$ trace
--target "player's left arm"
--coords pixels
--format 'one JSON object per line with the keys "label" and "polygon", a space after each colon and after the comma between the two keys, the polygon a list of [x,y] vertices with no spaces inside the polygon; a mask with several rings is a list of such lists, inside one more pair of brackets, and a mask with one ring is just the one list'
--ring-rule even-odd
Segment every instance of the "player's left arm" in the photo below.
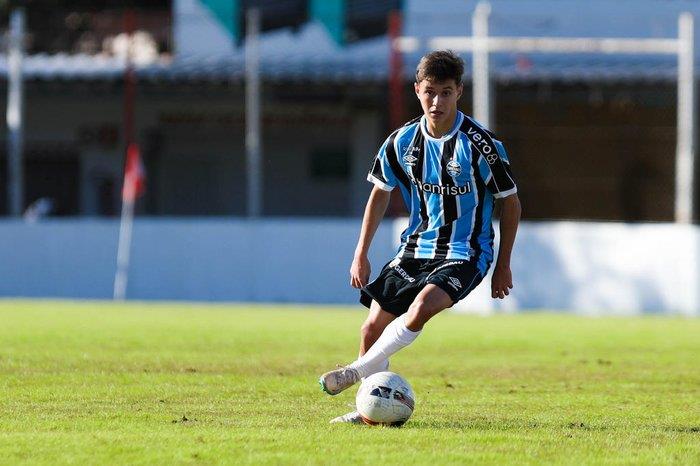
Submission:
{"label": "player's left arm", "polygon": [[500,230],[500,238],[498,254],[495,268],[492,275],[491,290],[492,297],[502,299],[509,294],[509,290],[513,288],[512,275],[510,265],[512,252],[521,213],[521,207],[517,192],[517,187],[510,166],[507,153],[502,143],[494,137],[491,132],[483,136],[488,141],[491,148],[495,149],[481,158],[480,165],[481,172],[487,187],[494,196],[501,213],[499,226]]}
{"label": "player's left arm", "polygon": [[499,250],[495,268],[492,276],[491,289],[492,298],[498,298],[502,299],[509,294],[509,289],[513,288],[511,268],[510,267],[511,255],[516,235],[521,213],[521,207],[517,192],[496,201],[500,206],[501,213],[499,225],[500,235]]}

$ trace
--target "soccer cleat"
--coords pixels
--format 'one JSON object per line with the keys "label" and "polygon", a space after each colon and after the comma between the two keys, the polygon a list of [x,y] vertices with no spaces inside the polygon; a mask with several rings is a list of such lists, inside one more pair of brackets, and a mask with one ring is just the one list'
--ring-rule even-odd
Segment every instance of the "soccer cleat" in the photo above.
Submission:
{"label": "soccer cleat", "polygon": [[336,395],[360,380],[360,376],[356,370],[346,367],[341,367],[337,369],[326,373],[320,377],[319,382],[323,391],[331,395]]}
{"label": "soccer cleat", "polygon": [[330,421],[330,423],[339,423],[360,424],[365,424],[360,414],[356,410],[335,418]]}

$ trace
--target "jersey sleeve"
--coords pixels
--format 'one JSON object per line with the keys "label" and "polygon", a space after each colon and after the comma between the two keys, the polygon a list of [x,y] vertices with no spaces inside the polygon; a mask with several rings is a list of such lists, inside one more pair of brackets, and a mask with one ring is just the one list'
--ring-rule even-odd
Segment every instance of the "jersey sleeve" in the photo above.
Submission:
{"label": "jersey sleeve", "polygon": [[488,153],[482,152],[482,156],[479,161],[479,168],[480,174],[487,188],[495,198],[499,199],[517,193],[517,188],[510,166],[509,160],[505,149],[502,142],[492,137],[490,146],[495,148],[495,152]]}
{"label": "jersey sleeve", "polygon": [[390,136],[382,145],[372,163],[367,179],[376,186],[386,191],[391,191],[397,186],[397,179],[395,174],[392,169],[389,161],[389,157],[395,156],[394,137]]}

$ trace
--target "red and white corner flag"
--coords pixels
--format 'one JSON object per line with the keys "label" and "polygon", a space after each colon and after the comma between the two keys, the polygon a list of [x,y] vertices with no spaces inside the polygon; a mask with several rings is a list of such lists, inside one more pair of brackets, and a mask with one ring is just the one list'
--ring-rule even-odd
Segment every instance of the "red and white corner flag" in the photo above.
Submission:
{"label": "red and white corner flag", "polygon": [[126,159],[124,175],[124,182],[122,192],[122,200],[126,203],[128,202],[133,203],[137,197],[141,196],[145,190],[145,170],[141,160],[139,146],[135,143],[130,143],[127,148],[126,155]]}
{"label": "red and white corner flag", "polygon": [[126,298],[126,293],[130,255],[135,200],[145,192],[145,170],[141,160],[139,148],[136,143],[131,143],[127,146],[122,195],[122,208],[117,256],[117,268],[115,276],[113,296],[115,300],[122,300]]}

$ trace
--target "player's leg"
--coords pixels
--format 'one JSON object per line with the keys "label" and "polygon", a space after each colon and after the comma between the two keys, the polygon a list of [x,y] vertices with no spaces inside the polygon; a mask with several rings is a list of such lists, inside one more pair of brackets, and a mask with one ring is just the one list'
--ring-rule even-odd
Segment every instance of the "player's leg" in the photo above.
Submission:
{"label": "player's leg", "polygon": [[420,332],[425,324],[434,316],[443,310],[452,306],[453,302],[452,298],[441,288],[434,284],[428,284],[418,295],[410,307],[405,316],[405,324],[407,329],[413,332]]}
{"label": "player's leg", "polygon": [[363,356],[378,339],[386,328],[397,316],[382,309],[378,302],[373,300],[367,317],[361,327],[361,334],[360,341],[359,356]]}
{"label": "player's leg", "polygon": [[[382,310],[397,316],[404,314],[424,286],[423,279],[431,272],[425,269],[426,260],[395,258],[384,266],[377,278],[362,289],[360,295],[360,302],[371,310],[373,301],[379,302]],[[324,392],[334,395],[358,381],[367,374],[377,371],[380,364],[389,358],[376,357],[366,368],[361,377],[356,370],[345,367],[327,372],[320,377],[319,382]],[[403,321],[403,319],[393,319],[391,323],[385,327],[382,335],[398,321]],[[378,342],[373,344],[369,350],[367,344],[363,349],[371,352]],[[378,341],[382,341],[380,336]],[[364,358],[366,354],[359,358]]]}
{"label": "player's leg", "polygon": [[[379,304],[373,300],[371,304],[369,313],[365,321],[361,327],[359,357],[363,356],[367,351],[378,339],[384,330],[392,321],[396,319],[395,315],[383,310]],[[354,410],[346,414],[332,419],[329,423],[365,424],[357,410]],[[384,360],[379,362],[376,366],[370,369],[368,375],[387,370],[389,365],[389,360]]]}
{"label": "player's leg", "polygon": [[441,288],[433,284],[428,284],[420,292],[409,307],[407,313],[390,323],[375,344],[369,349],[367,353],[351,364],[348,367],[356,370],[361,377],[365,377],[368,371],[379,361],[386,359],[415,340],[428,320],[443,310],[452,306],[453,302],[449,295]]}
{"label": "player's leg", "polygon": [[327,393],[334,395],[339,393],[369,374],[372,369],[382,361],[387,360],[399,350],[409,345],[417,338],[425,323],[432,317],[453,304],[452,300],[446,292],[434,284],[428,284],[422,289],[409,307],[408,312],[390,323],[376,342],[366,353],[348,366],[327,373],[322,376],[322,386]]}

